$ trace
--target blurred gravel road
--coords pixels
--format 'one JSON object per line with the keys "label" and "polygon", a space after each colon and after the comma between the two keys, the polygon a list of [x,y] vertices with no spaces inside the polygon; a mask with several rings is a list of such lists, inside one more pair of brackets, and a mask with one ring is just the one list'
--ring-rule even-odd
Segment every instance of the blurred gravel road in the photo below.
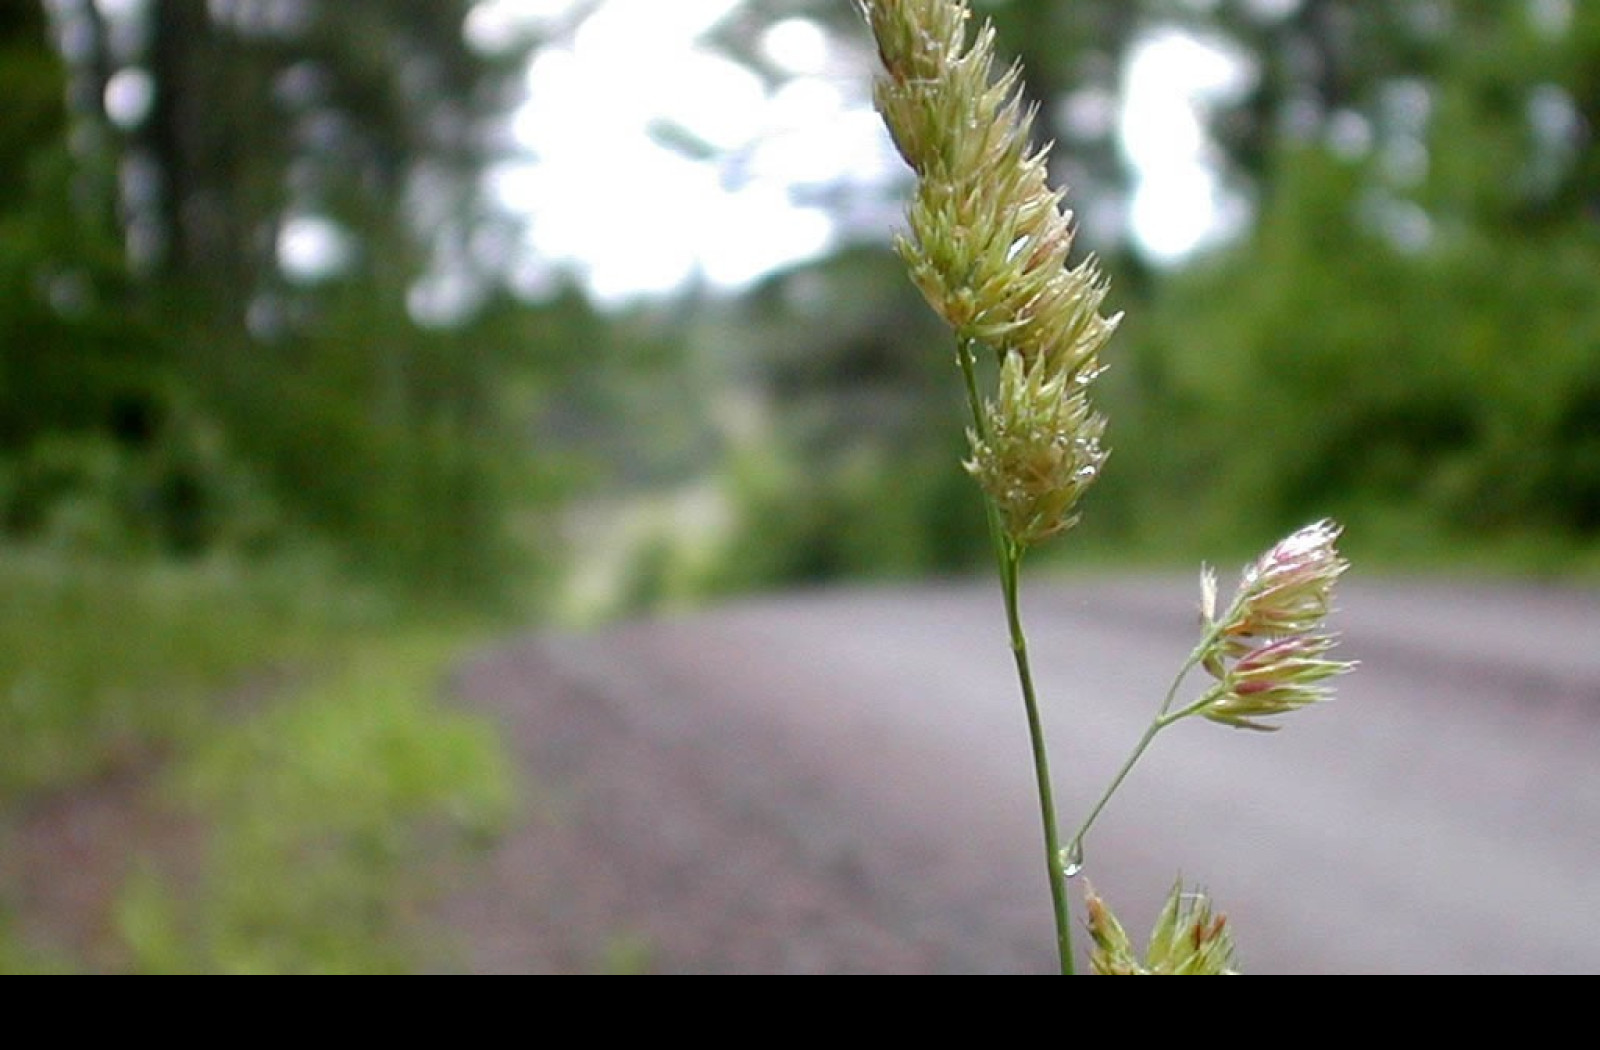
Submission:
{"label": "blurred gravel road", "polygon": [[[528,802],[520,823],[440,909],[454,952],[440,968],[484,972],[563,972],[639,968],[662,972],[1046,972],[1053,966],[1048,898],[1026,733],[993,582],[960,581],[911,587],[793,593],[585,633],[512,640],[461,669],[458,701],[500,719],[526,774]],[[1206,886],[1234,924],[1246,973],[1600,973],[1600,590],[1348,580],[1341,593],[1342,656],[1362,661],[1331,702],[1284,718],[1281,733],[1257,734],[1191,721],[1159,737],[1090,838],[1085,874],[1139,939],[1175,877]],[[1024,604],[1065,825],[1069,828],[1132,745],[1195,637],[1196,586],[1189,579],[1034,579]]]}

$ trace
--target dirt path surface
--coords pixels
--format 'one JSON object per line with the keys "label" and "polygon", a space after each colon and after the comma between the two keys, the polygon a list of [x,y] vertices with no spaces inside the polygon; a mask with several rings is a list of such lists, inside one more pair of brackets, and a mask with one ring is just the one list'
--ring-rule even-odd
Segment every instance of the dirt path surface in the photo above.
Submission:
{"label": "dirt path surface", "polygon": [[[443,905],[439,920],[458,949],[439,968],[470,972],[586,972],[640,968],[662,973],[1045,972],[1051,966],[1048,904],[1024,730],[991,585],[964,583],[901,589],[835,591],[743,602],[707,613],[506,643],[461,668],[458,701],[500,720],[527,778],[528,805],[519,824]],[[1162,736],[1092,838],[1086,871],[1132,929],[1143,929],[1176,874],[1205,883],[1234,921],[1248,972],[1597,972],[1600,964],[1600,595],[1592,591],[1428,585],[1350,587],[1345,593],[1346,654],[1364,661],[1334,703],[1294,716],[1281,734],[1259,735],[1188,723]],[[1078,814],[1124,754],[1194,635],[1189,581],[1065,581],[1035,589],[1027,610],[1063,810]]]}
{"label": "dirt path surface", "polygon": [[786,793],[807,803],[827,789],[818,772],[790,756],[779,732],[751,720],[677,710],[682,729],[648,718],[573,680],[535,642],[494,653],[474,663],[461,678],[464,700],[501,718],[527,778],[525,821],[455,893],[446,909],[447,942],[466,947],[455,965],[475,973],[648,972],[796,973],[911,972],[939,968],[937,947],[920,941],[894,914],[894,900],[877,885],[853,843],[814,842],[791,821]]}

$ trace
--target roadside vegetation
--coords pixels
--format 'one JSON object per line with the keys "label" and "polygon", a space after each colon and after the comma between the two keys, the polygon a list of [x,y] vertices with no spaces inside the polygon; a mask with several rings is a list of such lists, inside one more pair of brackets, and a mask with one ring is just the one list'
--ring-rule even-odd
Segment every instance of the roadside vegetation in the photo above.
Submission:
{"label": "roadside vegetation", "polygon": [[[0,970],[253,971],[405,970],[433,856],[474,848],[512,817],[516,784],[491,726],[452,706],[447,680],[455,655],[486,637],[798,585],[969,573],[992,557],[984,516],[958,463],[968,453],[942,332],[876,227],[843,231],[834,250],[731,296],[701,284],[669,299],[596,307],[577,272],[524,252],[522,220],[485,188],[485,171],[507,158],[509,114],[527,98],[529,56],[571,48],[587,20],[621,3],[580,4],[520,32],[485,35],[513,5],[489,0],[311,0],[295,5],[57,1],[4,4],[0,15],[0,598]],[[1595,190],[1600,183],[1600,5],[1354,2],[1175,5],[1114,0],[1014,0],[989,5],[1002,61],[1023,60],[1083,233],[1115,290],[1105,309],[1129,316],[1097,391],[1109,454],[1063,561],[1037,568],[1163,567],[1243,560],[1301,522],[1329,516],[1346,524],[1340,548],[1368,574],[1383,570],[1600,577],[1600,256]],[[1112,114],[1129,56],[1167,33],[1220,46],[1249,76],[1197,105],[1207,163],[1244,212],[1228,238],[1174,265],[1153,263],[1113,222],[1134,187]],[[769,95],[865,91],[874,54],[848,0],[751,0],[695,46],[754,75]],[[651,132],[734,190],[761,142],[721,146],[669,121]],[[820,30],[833,66],[822,76],[783,67],[764,52],[768,30],[789,20]],[[821,211],[890,215],[907,187],[854,182],[795,188]],[[644,220],[679,203],[644,185],[606,207]]]}
{"label": "roadside vegetation", "polygon": [[[0,796],[0,881],[8,890],[0,920],[0,962],[8,971],[93,969],[135,972],[390,972],[416,964],[417,922],[438,856],[488,842],[510,812],[515,782],[491,725],[447,705],[451,661],[467,644],[484,638],[483,619],[420,617],[375,594],[336,588],[308,573],[224,565],[124,565],[33,552],[0,560],[5,602],[0,620],[0,732],[7,742]],[[49,883],[57,877],[99,883],[103,896],[59,894]],[[67,856],[80,871],[52,873]]]}

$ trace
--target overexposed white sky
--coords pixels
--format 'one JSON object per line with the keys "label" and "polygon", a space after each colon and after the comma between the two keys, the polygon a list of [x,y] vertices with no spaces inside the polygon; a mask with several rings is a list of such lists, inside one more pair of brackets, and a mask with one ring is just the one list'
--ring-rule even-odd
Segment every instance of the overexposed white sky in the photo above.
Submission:
{"label": "overexposed white sky", "polygon": [[[770,75],[765,77],[721,51],[708,36],[740,14],[745,0],[477,0],[463,29],[470,45],[488,53],[513,50],[531,34],[539,42],[523,77],[526,95],[505,127],[505,157],[489,173],[489,189],[501,205],[526,220],[525,242],[512,250],[494,245],[515,289],[534,299],[547,293],[571,273],[603,305],[670,296],[693,287],[734,292],[779,269],[822,256],[848,240],[883,239],[898,225],[909,177],[869,103],[875,59],[863,24],[846,37],[800,16],[765,26],[754,43]],[[1245,86],[1248,64],[1219,44],[1171,27],[1153,27],[1140,38],[1125,62],[1115,133],[1136,178],[1124,217],[1134,243],[1155,263],[1170,263],[1243,226],[1248,206],[1222,186],[1202,121],[1205,106],[1225,100]],[[341,271],[353,251],[349,236],[330,218],[309,212],[285,217],[276,247],[289,276],[314,281]],[[417,319],[447,320],[471,300],[470,279],[446,264],[412,290]],[[147,72],[131,65],[106,81],[106,111],[115,123],[133,127],[150,109],[154,88]],[[104,17],[132,22],[150,0],[94,0]]]}
{"label": "overexposed white sky", "polygon": [[[782,267],[822,256],[846,237],[887,236],[894,212],[843,218],[819,198],[829,188],[903,187],[906,175],[870,105],[871,52],[862,26],[859,39],[843,41],[812,21],[794,17],[766,28],[756,45],[781,78],[768,81],[708,43],[707,35],[739,9],[742,0],[481,0],[467,24],[468,41],[488,51],[510,45],[518,31],[532,29],[548,42],[535,52],[526,74],[527,98],[510,123],[515,155],[494,169],[490,186],[500,202],[527,219],[526,257],[518,280],[533,295],[558,272],[575,272],[597,301],[614,304],[674,294],[694,285],[733,292]],[[1241,87],[1242,65],[1217,47],[1175,30],[1156,30],[1143,37],[1126,66],[1118,135],[1138,178],[1128,216],[1135,241],[1154,262],[1176,261],[1236,223],[1243,204],[1227,198],[1209,161],[1199,108]],[[882,230],[843,229],[850,223],[881,223]]]}
{"label": "overexposed white sky", "polygon": [[502,31],[531,16],[540,25],[568,29],[535,53],[526,75],[528,98],[512,120],[511,135],[520,155],[498,166],[490,178],[498,200],[528,219],[529,249],[544,264],[576,270],[591,293],[603,303],[670,294],[698,281],[715,289],[739,289],[776,269],[825,254],[841,235],[835,215],[816,198],[821,190],[841,183],[868,186],[889,183],[899,175],[899,164],[870,110],[869,83],[852,74],[857,59],[815,23],[797,18],[773,24],[757,41],[764,58],[785,76],[775,84],[706,43],[705,36],[741,5],[739,0],[608,0],[573,27],[562,23],[574,0],[487,0],[469,34]]}
{"label": "overexposed white sky", "polygon": [[1244,221],[1245,202],[1229,194],[1222,184],[1203,122],[1204,107],[1233,98],[1248,86],[1247,65],[1220,45],[1170,27],[1151,30],[1134,44],[1123,71],[1123,95],[1118,124],[1120,144],[1136,176],[1128,218],[1131,236],[1148,258],[1170,264],[1235,230]]}

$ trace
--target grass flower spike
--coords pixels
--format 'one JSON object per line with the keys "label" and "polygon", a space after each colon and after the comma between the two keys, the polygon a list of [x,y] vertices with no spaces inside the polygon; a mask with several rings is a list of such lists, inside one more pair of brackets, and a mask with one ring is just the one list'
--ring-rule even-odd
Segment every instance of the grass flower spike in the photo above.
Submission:
{"label": "grass flower spike", "polygon": [[[1091,386],[1101,372],[1100,354],[1121,318],[1099,313],[1107,288],[1093,260],[1068,266],[1075,232],[1061,192],[1048,186],[1048,147],[1030,143],[1035,111],[1023,101],[1020,67],[994,72],[994,30],[985,23],[968,39],[970,11],[965,0],[856,0],[875,37],[882,68],[873,97],[899,153],[917,175],[905,234],[895,244],[921,294],[953,330],[970,413],[968,470],[982,490],[1004,603],[1009,640],[1028,724],[1061,973],[1075,974],[1067,880],[1083,869],[1085,836],[1158,732],[1193,714],[1248,729],[1274,728],[1260,722],[1326,696],[1325,680],[1353,666],[1326,657],[1335,639],[1322,630],[1334,583],[1346,566],[1333,547],[1339,529],[1321,521],[1281,541],[1247,569],[1233,603],[1218,616],[1214,575],[1202,573],[1204,631],[1129,757],[1063,847],[1056,817],[1053,780],[1019,602],[1021,566],[1027,550],[1074,524],[1080,499],[1104,465],[1104,421],[1090,403]],[[1186,893],[1174,887],[1143,960],[1134,954],[1120,925],[1092,890],[1087,896],[1093,967],[1099,973],[1208,975],[1234,973],[1230,932],[1203,897]],[[1177,705],[1179,686],[1199,666],[1216,679],[1188,706]],[[980,356],[993,355],[994,394],[980,392]]]}
{"label": "grass flower spike", "polygon": [[1035,149],[1029,144],[1034,114],[1023,106],[1016,66],[996,78],[993,73],[993,29],[984,25],[969,48],[965,42],[968,8],[955,0],[866,0],[863,6],[876,37],[885,73],[875,85],[875,100],[900,153],[919,178],[908,216],[913,236],[897,243],[919,288],[962,339],[983,343],[999,353],[1018,352],[1029,365],[1045,359],[1055,374],[1093,374],[1096,357],[1117,323],[1096,313],[1106,290],[1092,261],[1068,269],[1065,264],[1074,240],[1070,216],[1060,208],[1062,193],[1048,186],[1048,147]]}
{"label": "grass flower spike", "polygon": [[1077,519],[1072,509],[1085,489],[1097,477],[1106,454],[1099,442],[1105,422],[1091,410],[1080,382],[1077,389],[1067,389],[1067,377],[1049,373],[1047,365],[1024,366],[1020,354],[1008,354],[1000,371],[998,397],[983,406],[984,427],[968,429],[973,455],[965,465],[997,507],[1007,534],[1020,546],[1031,546],[1072,525]]}
{"label": "grass flower spike", "polygon": [[[1216,616],[1217,594],[1215,576],[1208,567],[1201,574],[1201,612],[1206,631],[1175,677],[1155,715],[1129,755],[1070,840],[1064,857],[1081,857],[1085,836],[1138,760],[1161,731],[1195,714],[1232,727],[1269,731],[1278,728],[1259,719],[1288,713],[1329,696],[1328,679],[1352,669],[1356,664],[1326,657],[1337,638],[1323,629],[1332,605],[1333,586],[1349,565],[1333,546],[1341,531],[1335,523],[1324,520],[1302,528],[1269,549],[1244,570],[1237,595],[1222,616]],[[1176,705],[1179,688],[1193,669],[1202,667],[1217,680],[1195,700],[1183,706]]]}
{"label": "grass flower spike", "polygon": [[1216,624],[1225,638],[1280,637],[1302,634],[1318,629],[1331,609],[1332,587],[1349,566],[1334,547],[1342,529],[1335,523],[1325,519],[1301,528],[1273,546],[1244,570],[1235,600],[1219,621],[1215,615],[1215,580],[1208,569],[1202,582],[1202,613],[1208,625]]}
{"label": "grass flower spike", "polygon": [[1090,889],[1087,895],[1090,935],[1094,946],[1090,962],[1092,971],[1101,975],[1236,975],[1232,937],[1225,916],[1213,913],[1209,899],[1204,894],[1184,892],[1181,883],[1174,885],[1159,916],[1143,960],[1133,950],[1127,934],[1105,903]]}
{"label": "grass flower spike", "polygon": [[1325,698],[1330,691],[1326,680],[1352,669],[1355,664],[1326,657],[1337,638],[1323,629],[1326,617],[1331,610],[1333,585],[1349,566],[1333,546],[1341,529],[1326,519],[1303,528],[1283,539],[1245,569],[1236,598],[1220,618],[1215,617],[1216,584],[1209,569],[1202,573],[1202,615],[1208,627],[1202,664],[1220,684],[1206,695],[1211,701],[1197,707],[1205,718],[1237,727],[1264,730],[1277,729],[1257,719],[1283,714]]}
{"label": "grass flower spike", "polygon": [[1280,727],[1260,722],[1260,718],[1284,714],[1326,698],[1332,692],[1324,680],[1352,669],[1353,663],[1329,659],[1323,656],[1335,641],[1328,635],[1307,635],[1269,641],[1248,652],[1219,672],[1220,686],[1218,698],[1204,706],[1200,712],[1207,719],[1239,728],[1272,731]]}
{"label": "grass flower spike", "polygon": [[[1017,598],[1023,552],[1074,523],[1076,503],[1098,473],[1105,456],[1099,441],[1105,425],[1088,400],[1089,386],[1100,372],[1099,353],[1118,323],[1098,313],[1107,288],[1092,260],[1068,267],[1073,241],[1071,218],[1061,207],[1062,193],[1048,185],[1048,147],[1036,148],[1029,141],[1035,112],[1023,102],[1018,67],[994,74],[994,29],[984,24],[968,42],[969,9],[963,0],[857,0],[876,40],[882,68],[873,96],[897,149],[918,177],[908,214],[909,236],[897,237],[897,247],[922,295],[953,329],[971,417],[969,470],[983,491],[1032,746],[1061,971],[1074,973],[1064,867],[1060,863],[1051,778]],[[981,396],[978,381],[978,348],[995,354],[999,390],[992,399]]]}
{"label": "grass flower spike", "polygon": [[1017,67],[993,74],[993,29],[985,25],[967,45],[968,7],[955,0],[864,0],[862,6],[877,39],[884,72],[875,85],[875,100],[900,154],[919,177],[908,215],[911,235],[896,242],[918,289],[956,332],[966,370],[975,345],[990,348],[1001,365],[1000,394],[984,403],[968,378],[975,422],[970,470],[1001,511],[1010,539],[1024,547],[1069,526],[1074,503],[1099,471],[1103,420],[1088,406],[1087,388],[1100,371],[1099,354],[1119,320],[1098,314],[1107,288],[1092,260],[1067,267],[1074,237],[1070,214],[1061,209],[1062,193],[1048,185],[1048,147],[1031,147],[1033,113],[1022,102]]}

